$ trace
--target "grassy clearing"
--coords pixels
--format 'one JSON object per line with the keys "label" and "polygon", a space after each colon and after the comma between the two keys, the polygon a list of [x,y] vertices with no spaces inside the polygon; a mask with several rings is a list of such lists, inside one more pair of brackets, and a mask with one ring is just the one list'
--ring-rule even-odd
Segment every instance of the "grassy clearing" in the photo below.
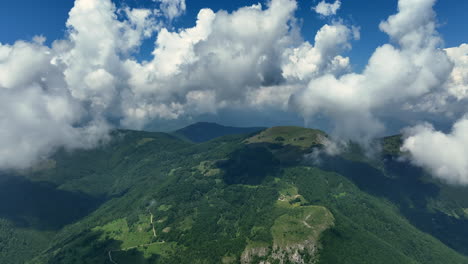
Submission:
{"label": "grassy clearing", "polygon": [[303,196],[298,193],[298,189],[296,186],[285,184],[284,188],[279,192],[280,194],[276,204],[277,208],[287,209],[287,213],[277,218],[271,230],[275,245],[284,246],[291,244],[303,242],[306,240],[318,241],[320,234],[334,224],[334,218],[331,212],[326,208],[322,206],[307,206],[308,202]]}
{"label": "grassy clearing", "polygon": [[247,242],[247,244],[246,249],[259,248],[267,248],[272,245],[265,242],[259,241],[253,241],[248,239]]}
{"label": "grassy clearing", "polygon": [[140,140],[137,143],[138,148],[140,146],[146,145],[144,144],[151,142],[155,140],[154,138],[144,138]]}
{"label": "grassy clearing", "polygon": [[122,241],[121,248],[122,250],[128,248],[139,246],[139,245],[151,243],[153,241],[153,237],[151,225],[149,219],[146,215],[142,215],[137,223],[130,227],[127,222],[125,218],[116,220],[103,226],[94,228],[95,231],[99,231],[103,232],[103,239],[110,238],[115,240]]}
{"label": "grassy clearing", "polygon": [[172,208],[172,205],[163,205],[165,204],[162,205],[158,207],[158,211],[162,211],[165,212]]}
{"label": "grassy clearing", "polygon": [[334,198],[339,199],[347,196],[347,192],[343,192],[333,195]]}
{"label": "grassy clearing", "polygon": [[225,256],[222,258],[222,262],[223,264],[227,264],[236,263],[237,261],[237,257],[235,256]]}
{"label": "grassy clearing", "polygon": [[216,163],[212,161],[203,161],[197,166],[193,168],[195,169],[201,173],[203,175],[208,177],[215,176],[221,173],[221,170],[214,165]]}
{"label": "grassy clearing", "polygon": [[301,243],[308,240],[318,241],[320,234],[331,226],[333,225],[334,219],[329,210],[321,206],[303,206],[292,209],[288,214],[280,216],[275,222],[271,230],[275,245],[282,247],[297,243]]}
{"label": "grassy clearing", "polygon": [[186,231],[191,230],[194,222],[193,216],[190,215],[190,216],[185,217],[183,221],[181,221],[179,227],[177,228],[181,231]]}
{"label": "grassy clearing", "polygon": [[162,243],[164,242],[158,242],[138,249],[138,250],[143,252],[143,256],[146,258],[149,258],[155,255],[157,255],[167,257],[171,256],[175,254],[179,248],[176,242],[168,242]]}
{"label": "grassy clearing", "polygon": [[[332,226],[335,220],[331,212],[326,208],[322,206],[310,206],[308,201],[304,197],[298,193],[298,187],[284,182],[278,179],[274,182],[280,186],[279,196],[275,204],[275,209],[277,217],[270,228],[266,229],[262,226],[254,226],[251,230],[251,234],[254,238],[258,234],[269,232],[272,238],[272,242],[252,241],[247,239],[247,245],[243,254],[244,258],[249,259],[255,263],[262,261],[286,261],[287,264],[290,259],[286,256],[293,253],[295,249],[302,248],[306,248],[305,256],[313,257],[314,252],[312,248],[319,245],[320,234]],[[310,259],[306,257],[306,264]],[[273,255],[272,248],[275,252]]]}
{"label": "grassy clearing", "polygon": [[307,200],[301,195],[298,194],[298,190],[295,186],[290,186],[280,191],[280,195],[277,201],[276,205],[281,208],[293,208],[301,206],[305,204],[307,204]]}
{"label": "grassy clearing", "polygon": [[[103,226],[95,228],[94,230],[103,232],[101,239],[105,240],[112,239],[123,242],[122,243],[119,249],[115,249],[112,253],[113,259],[118,260],[118,263],[147,263],[147,261],[153,259],[158,256],[165,257],[172,256],[181,249],[175,242],[155,241],[152,231],[150,216],[144,215],[140,215],[138,221],[130,227],[125,218],[116,220]],[[170,228],[166,227],[166,233],[170,231]]]}

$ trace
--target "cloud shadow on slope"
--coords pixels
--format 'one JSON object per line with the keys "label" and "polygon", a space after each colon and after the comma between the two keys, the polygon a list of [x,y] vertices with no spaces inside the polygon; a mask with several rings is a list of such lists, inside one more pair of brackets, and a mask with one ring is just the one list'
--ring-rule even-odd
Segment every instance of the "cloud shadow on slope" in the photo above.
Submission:
{"label": "cloud shadow on slope", "polygon": [[433,183],[421,181],[421,178],[424,174],[423,170],[408,163],[397,161],[395,157],[387,155],[384,159],[384,164],[386,175],[381,171],[375,168],[366,163],[347,160],[341,157],[325,157],[318,168],[328,171],[335,172],[344,176],[351,180],[362,190],[375,196],[383,197],[396,204],[399,208],[401,213],[409,220],[411,224],[423,231],[430,234],[438,239],[448,246],[462,254],[468,255],[468,219],[456,218],[439,211],[433,211],[428,208],[428,203],[431,198],[437,198],[441,187]]}
{"label": "cloud shadow on slope", "polygon": [[0,218],[4,218],[9,220],[19,227],[32,228],[40,230],[58,230],[68,224],[70,224],[88,215],[104,202],[104,198],[97,198],[82,193],[60,190],[53,184],[41,182],[33,182],[18,176],[1,179],[0,184]]}

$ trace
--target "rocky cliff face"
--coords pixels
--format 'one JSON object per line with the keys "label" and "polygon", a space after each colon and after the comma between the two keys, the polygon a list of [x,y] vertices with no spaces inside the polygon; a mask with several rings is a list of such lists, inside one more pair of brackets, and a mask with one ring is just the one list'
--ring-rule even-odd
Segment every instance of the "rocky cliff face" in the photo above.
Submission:
{"label": "rocky cliff face", "polygon": [[288,263],[303,264],[310,263],[314,263],[316,258],[317,249],[318,247],[315,241],[311,240],[306,240],[300,243],[296,243],[285,246],[274,245],[273,248],[264,247],[252,248],[246,249],[243,253],[241,257],[241,263],[244,264],[259,263],[264,264],[281,263],[279,264]]}

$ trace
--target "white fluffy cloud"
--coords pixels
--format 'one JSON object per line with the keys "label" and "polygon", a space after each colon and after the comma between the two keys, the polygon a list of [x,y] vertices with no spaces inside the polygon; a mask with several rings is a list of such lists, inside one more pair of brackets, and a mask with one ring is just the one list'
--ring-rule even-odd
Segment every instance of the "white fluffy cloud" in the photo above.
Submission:
{"label": "white fluffy cloud", "polygon": [[440,39],[435,29],[435,15],[432,9],[435,0],[399,0],[399,13],[389,17],[387,21],[381,22],[380,29],[388,34],[395,44],[386,44],[376,49],[364,71],[360,73],[351,73],[340,76],[326,74],[312,80],[306,88],[296,93],[292,99],[292,105],[307,118],[322,113],[332,118],[334,122],[336,135],[346,138],[364,142],[385,130],[384,126],[374,114],[376,110],[388,107],[397,107],[412,99],[417,98],[441,87],[446,81],[452,70],[453,65],[444,51],[439,49]]}
{"label": "white fluffy cloud", "polygon": [[54,44],[55,52],[54,63],[63,68],[63,73],[69,89],[74,97],[83,101],[89,101],[93,110],[101,112],[107,109],[118,94],[118,83],[117,78],[121,78],[126,75],[122,66],[121,58],[140,46],[142,39],[150,36],[154,28],[154,19],[152,11],[145,9],[125,9],[129,20],[121,21],[117,20],[115,6],[108,0],[101,1],[93,0],[77,0],[69,15],[67,25],[70,34],[68,40],[59,41]]}
{"label": "white fluffy cloud", "polygon": [[160,8],[163,15],[170,20],[172,20],[175,18],[180,16],[185,13],[186,9],[186,5],[185,0],[154,0],[152,1],[159,2],[160,2]]}
{"label": "white fluffy cloud", "polygon": [[453,96],[460,100],[468,98],[468,44],[463,44],[458,47],[450,48],[445,50],[450,58],[453,62],[455,66],[451,74],[450,79],[448,85],[447,83],[449,93]]}
{"label": "white fluffy cloud", "polygon": [[0,45],[0,136],[0,169],[11,169],[28,167],[47,157],[57,149],[63,147],[69,149],[94,147],[101,142],[106,140],[110,127],[106,119],[112,115],[114,101],[118,100],[120,86],[122,82],[119,78],[123,75],[121,57],[130,53],[140,45],[142,38],[147,37],[155,30],[152,11],[141,9],[126,10],[128,20],[118,22],[115,7],[110,1],[84,0],[76,0],[67,22],[69,33],[68,39],[55,41],[51,48],[43,45],[45,38],[36,36],[31,43],[18,41],[12,45]]}
{"label": "white fluffy cloud", "polygon": [[312,8],[319,14],[323,16],[328,16],[335,15],[341,6],[341,1],[339,0],[337,0],[333,3],[328,3],[323,0],[316,6]]}
{"label": "white fluffy cloud", "polygon": [[18,42],[12,46],[0,44],[0,168],[25,168],[46,157],[58,148],[63,147],[70,149],[79,148],[88,148],[96,146],[100,141],[105,140],[108,130],[107,124],[96,119],[86,122],[81,122],[86,113],[81,104],[73,98],[67,89],[63,89],[66,85],[60,70],[51,63],[53,51],[45,47],[35,43]]}
{"label": "white fluffy cloud", "polygon": [[349,69],[349,58],[340,56],[339,53],[350,48],[350,39],[354,37],[353,30],[340,23],[336,23],[332,25],[324,25],[317,33],[315,37],[315,46],[306,41],[298,47],[286,49],[283,55],[286,59],[282,68],[284,78],[297,78],[301,80],[308,80],[326,73],[332,73],[336,75],[344,72]]}
{"label": "white fluffy cloud", "polygon": [[406,137],[402,149],[404,151],[409,151],[413,162],[417,165],[427,168],[436,177],[446,182],[453,184],[457,184],[468,185],[468,164],[467,160],[468,154],[468,118],[465,117],[456,122],[450,134],[446,134],[436,130],[429,124],[421,125],[405,130]]}
{"label": "white fluffy cloud", "polygon": [[284,50],[296,41],[290,25],[297,2],[290,0],[274,0],[264,9],[260,4],[241,8],[232,13],[221,11],[215,13],[209,9],[204,9],[199,12],[195,27],[173,32],[163,29],[158,34],[153,60],[142,64],[129,59],[124,63],[131,74],[129,81],[132,97],[129,101],[125,99],[123,124],[127,126],[137,126],[155,118],[176,118],[184,114],[196,115],[206,112],[215,113],[218,109],[241,104],[261,102],[265,101],[248,98],[264,87],[278,85],[283,82],[281,64]]}

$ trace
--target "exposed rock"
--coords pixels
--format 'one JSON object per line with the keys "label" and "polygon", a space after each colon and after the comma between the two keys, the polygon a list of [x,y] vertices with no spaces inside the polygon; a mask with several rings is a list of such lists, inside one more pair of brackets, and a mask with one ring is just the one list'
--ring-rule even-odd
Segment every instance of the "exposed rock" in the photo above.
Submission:
{"label": "exposed rock", "polygon": [[314,257],[317,251],[317,246],[314,241],[310,240],[306,240],[306,241],[281,247],[277,245],[274,245],[272,250],[266,247],[252,248],[246,249],[243,253],[241,257],[241,263],[244,264],[256,263],[265,264],[278,263],[282,264],[287,263],[304,264],[315,263]]}
{"label": "exposed rock", "polygon": [[246,264],[253,263],[254,259],[257,257],[262,258],[268,256],[270,252],[270,249],[266,247],[259,247],[257,248],[246,248],[242,254],[241,257],[241,262],[242,264]]}

